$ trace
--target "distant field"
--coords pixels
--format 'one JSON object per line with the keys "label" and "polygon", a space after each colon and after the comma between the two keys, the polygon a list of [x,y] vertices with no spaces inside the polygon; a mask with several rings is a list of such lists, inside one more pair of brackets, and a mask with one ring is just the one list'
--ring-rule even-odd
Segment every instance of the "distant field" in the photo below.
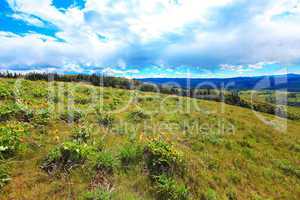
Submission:
{"label": "distant field", "polygon": [[[185,97],[93,86],[80,83],[71,83],[0,79],[0,199],[106,199],[136,200],[153,199],[163,200],[167,199],[182,200],[187,199],[216,200],[220,199],[231,200],[266,200],[298,200],[300,196],[300,121],[283,119],[269,114],[254,112],[250,109],[233,106],[218,102],[194,99]],[[272,101],[273,93],[261,93],[256,96],[256,100],[266,102]],[[296,115],[300,115],[300,107],[291,106],[287,109]],[[300,95],[296,93],[288,98],[290,102],[299,102]],[[240,96],[247,99],[251,96],[246,92]]]}

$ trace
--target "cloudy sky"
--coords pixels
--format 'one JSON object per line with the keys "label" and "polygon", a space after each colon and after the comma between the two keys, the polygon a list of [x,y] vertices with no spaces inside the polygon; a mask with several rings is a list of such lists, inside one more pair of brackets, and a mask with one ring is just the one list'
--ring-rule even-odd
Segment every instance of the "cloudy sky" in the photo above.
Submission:
{"label": "cloudy sky", "polygon": [[27,71],[53,71],[61,73],[103,73],[117,76],[138,77],[214,77],[250,76],[268,74],[300,73],[300,0],[294,0],[63,0],[0,0],[0,70]]}

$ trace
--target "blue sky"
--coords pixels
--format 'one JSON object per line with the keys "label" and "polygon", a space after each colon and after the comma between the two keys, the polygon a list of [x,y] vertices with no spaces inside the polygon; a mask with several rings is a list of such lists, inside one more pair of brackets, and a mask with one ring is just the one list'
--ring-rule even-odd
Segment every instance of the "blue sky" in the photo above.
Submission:
{"label": "blue sky", "polygon": [[10,70],[19,72],[36,71],[43,71],[65,73],[104,73],[110,75],[132,77],[217,77],[250,76],[270,74],[300,73],[300,0],[294,0],[127,0],[0,0],[0,71]]}

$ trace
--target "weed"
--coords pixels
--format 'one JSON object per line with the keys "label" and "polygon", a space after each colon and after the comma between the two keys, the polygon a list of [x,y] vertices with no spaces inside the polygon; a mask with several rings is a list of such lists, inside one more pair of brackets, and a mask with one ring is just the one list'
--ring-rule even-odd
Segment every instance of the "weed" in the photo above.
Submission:
{"label": "weed", "polygon": [[107,151],[97,153],[94,157],[94,161],[93,159],[94,164],[93,164],[95,169],[98,170],[104,171],[110,174],[112,174],[118,165],[119,164],[117,159],[111,153]]}
{"label": "weed", "polygon": [[163,173],[172,174],[176,172],[178,172],[182,173],[184,168],[184,162],[181,153],[180,153],[171,145],[161,140],[153,140],[148,143],[144,149],[144,153],[146,161],[147,167],[150,173],[150,175],[158,175]]}
{"label": "weed", "polygon": [[131,121],[136,122],[140,122],[144,120],[149,118],[149,115],[145,114],[143,111],[139,110],[138,111],[134,111],[130,113],[129,113],[128,117]]}
{"label": "weed", "polygon": [[202,200],[217,200],[219,199],[217,194],[214,189],[209,188],[206,192],[207,193],[202,194],[201,199]]}
{"label": "weed", "polygon": [[65,112],[60,115],[60,119],[61,119],[67,122],[79,122],[82,117],[83,119],[83,113],[81,111],[75,110],[71,111],[67,110]]}
{"label": "weed", "polygon": [[291,176],[295,176],[300,179],[300,168],[297,167],[292,165],[288,160],[276,160],[274,161],[276,166],[280,169],[287,175]]}
{"label": "weed", "polygon": [[38,125],[47,125],[49,121],[50,115],[50,113],[48,109],[41,109],[36,112],[35,113],[33,119],[33,123],[37,124]]}
{"label": "weed", "polygon": [[183,184],[179,184],[173,179],[169,177],[164,174],[155,177],[155,181],[154,190],[158,200],[187,200],[189,195],[188,190]]}
{"label": "weed", "polygon": [[2,187],[3,188],[10,180],[10,176],[6,168],[0,164],[0,192]]}
{"label": "weed", "polygon": [[101,113],[97,115],[97,120],[99,124],[105,127],[111,128],[112,127],[115,120],[115,118],[110,114],[105,113]]}
{"label": "weed", "polygon": [[20,140],[21,133],[11,128],[4,127],[0,127],[0,158],[7,158],[12,156],[20,149],[21,145],[21,138]]}
{"label": "weed", "polygon": [[134,164],[140,161],[142,157],[142,149],[140,145],[132,143],[129,143],[122,147],[119,154],[120,159],[123,165],[123,166],[127,166],[131,164]]}
{"label": "weed", "polygon": [[77,165],[83,164],[84,162],[88,157],[90,155],[94,152],[94,149],[90,147],[87,145],[83,145],[72,142],[66,142],[51,150],[51,151],[43,162],[41,168],[50,174],[58,170],[63,170],[67,172],[72,168]]}
{"label": "weed", "polygon": [[85,192],[80,199],[81,200],[111,200],[112,198],[112,192],[102,189],[103,188],[99,188],[97,189],[96,189],[92,191]]}
{"label": "weed", "polygon": [[87,142],[91,135],[91,131],[89,127],[78,127],[73,130],[72,136],[71,136],[75,143],[76,142],[81,143],[85,143]]}

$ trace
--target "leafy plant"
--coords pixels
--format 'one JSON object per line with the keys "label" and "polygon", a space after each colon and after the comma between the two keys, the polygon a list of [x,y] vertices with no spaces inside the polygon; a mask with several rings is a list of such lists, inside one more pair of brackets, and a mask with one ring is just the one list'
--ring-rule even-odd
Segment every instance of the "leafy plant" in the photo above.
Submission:
{"label": "leafy plant", "polygon": [[0,158],[6,158],[12,156],[20,149],[21,145],[21,138],[20,140],[21,133],[11,128],[4,127],[0,127]]}
{"label": "leafy plant", "polygon": [[188,193],[188,189],[183,185],[182,184],[178,184],[174,179],[170,178],[164,174],[156,177],[155,178],[155,183],[154,190],[158,200],[187,200],[189,195]]}
{"label": "leafy plant", "polygon": [[144,120],[144,119],[148,119],[149,117],[150,116],[146,114],[141,110],[137,110],[139,111],[134,111],[130,113],[128,117],[130,117],[128,118],[134,122],[140,122]]}
{"label": "leafy plant", "polygon": [[0,99],[7,99],[12,97],[13,95],[12,91],[7,88],[5,87],[7,86],[2,86],[1,84],[0,89]]}
{"label": "leafy plant", "polygon": [[74,141],[80,143],[86,143],[90,137],[91,136],[90,129],[87,127],[78,127],[74,129],[73,132],[72,136],[71,136]]}
{"label": "leafy plant", "polygon": [[90,155],[94,152],[93,148],[87,145],[82,145],[77,143],[71,142],[66,142],[50,151],[50,152],[46,158],[43,162],[41,168],[50,174],[51,173],[58,170],[64,170],[68,172],[70,169],[76,165],[83,164],[88,157]]}
{"label": "leafy plant", "polygon": [[33,122],[38,125],[47,125],[49,121],[50,115],[50,113],[48,109],[41,109],[36,112],[35,113],[33,117]]}
{"label": "leafy plant", "polygon": [[184,169],[184,161],[182,156],[180,152],[179,152],[171,145],[161,140],[151,140],[146,146],[144,150],[144,153],[148,170],[149,170],[151,175],[158,175],[164,173],[171,174],[177,172],[178,172],[182,173]]}
{"label": "leafy plant", "polygon": [[66,110],[65,112],[60,115],[60,119],[61,119],[67,122],[73,122],[71,121],[78,122],[79,122],[82,117],[83,117],[83,113],[80,111],[76,110],[70,111],[71,110]]}
{"label": "leafy plant", "polygon": [[94,161],[94,168],[97,170],[101,170],[111,174],[113,173],[115,169],[118,165],[119,164],[117,159],[112,155],[113,154],[107,151],[103,151],[96,154],[93,163]]}
{"label": "leafy plant", "polygon": [[99,124],[106,127],[111,128],[115,120],[115,119],[112,115],[105,113],[101,113],[97,115],[97,120]]}
{"label": "leafy plant", "polygon": [[207,193],[205,193],[201,196],[201,200],[217,200],[219,199],[217,194],[214,189],[209,188],[206,192]]}
{"label": "leafy plant", "polygon": [[98,189],[84,193],[80,199],[81,200],[111,200],[112,198],[112,192],[105,190],[101,188],[98,188]]}
{"label": "leafy plant", "polygon": [[142,156],[142,149],[140,145],[131,143],[128,143],[120,149],[120,151],[119,156],[121,161],[123,165],[123,166],[127,166],[131,164],[134,164],[141,160]]}
{"label": "leafy plant", "polygon": [[10,177],[8,173],[6,168],[4,166],[0,165],[0,190],[10,181]]}

